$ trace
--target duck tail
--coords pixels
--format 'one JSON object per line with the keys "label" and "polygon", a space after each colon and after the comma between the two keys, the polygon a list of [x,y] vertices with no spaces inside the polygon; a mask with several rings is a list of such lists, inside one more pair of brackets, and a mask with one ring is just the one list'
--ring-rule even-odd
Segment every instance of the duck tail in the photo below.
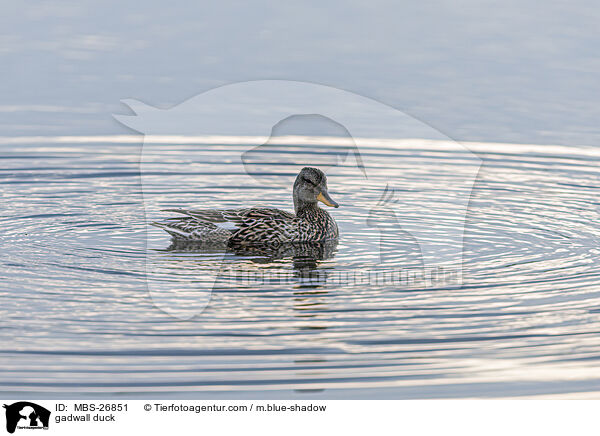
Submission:
{"label": "duck tail", "polygon": [[201,242],[209,244],[222,244],[227,243],[232,234],[232,230],[220,226],[213,223],[207,222],[190,217],[184,217],[180,218],[172,218],[162,222],[152,222],[151,225],[162,229],[171,235],[174,239],[186,241],[192,241]]}
{"label": "duck tail", "polygon": [[151,222],[150,225],[154,226],[162,229],[168,233],[173,237],[179,239],[191,239],[191,233],[179,228],[170,225],[166,223],[156,222]]}

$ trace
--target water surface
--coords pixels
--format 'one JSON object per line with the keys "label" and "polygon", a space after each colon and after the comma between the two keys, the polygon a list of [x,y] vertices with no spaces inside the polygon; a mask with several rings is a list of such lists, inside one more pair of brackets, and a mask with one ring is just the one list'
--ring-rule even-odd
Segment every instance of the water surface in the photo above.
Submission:
{"label": "water surface", "polygon": [[[314,162],[315,149],[291,144],[277,146],[274,152],[290,165],[261,165],[261,173],[251,184],[229,169],[238,164],[219,160],[219,153],[237,144],[205,144],[207,167],[185,165],[191,144],[174,145],[155,173],[162,180],[187,180],[185,189],[178,183],[142,187],[140,181],[140,142],[35,141],[0,145],[0,192],[2,196],[0,276],[0,394],[15,398],[63,397],[318,398],[448,398],[594,395],[599,389],[600,329],[599,240],[597,191],[599,152],[589,148],[486,144],[468,145],[483,161],[469,202],[464,235],[463,287],[338,284],[331,277],[370,264],[419,267],[422,261],[412,236],[395,228],[385,233],[383,256],[362,243],[365,231],[378,238],[380,229],[358,226],[370,211],[356,204],[399,170],[388,162],[403,153],[407,184],[402,187],[402,212],[396,214],[399,226],[412,220],[411,200],[418,204],[426,192],[411,189],[410,180],[424,180],[435,191],[473,165],[463,154],[442,148],[419,146],[410,151],[379,143],[363,151],[371,160],[369,179],[356,185],[356,167],[347,162],[328,171],[330,192],[343,206],[332,212],[344,232],[335,250],[307,267],[318,277],[308,280],[292,257],[274,258],[251,254],[221,254],[169,249],[169,237],[156,229],[147,235],[146,207],[231,207],[264,204],[291,210],[291,190],[280,182],[294,177],[301,163]],[[203,280],[205,269],[284,271],[293,279],[290,283],[218,283],[205,310],[189,320],[178,319],[157,308],[147,286],[147,259],[160,270],[151,270],[152,280],[180,281]],[[194,290],[177,295],[176,305],[194,304]],[[444,229],[431,225],[430,239],[443,245]],[[423,158],[449,169],[444,178],[423,163]]]}

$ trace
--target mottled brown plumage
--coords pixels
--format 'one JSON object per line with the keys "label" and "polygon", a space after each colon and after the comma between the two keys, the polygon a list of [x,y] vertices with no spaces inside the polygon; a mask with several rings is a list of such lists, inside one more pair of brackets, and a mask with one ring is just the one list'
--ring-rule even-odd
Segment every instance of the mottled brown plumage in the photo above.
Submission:
{"label": "mottled brown plumage", "polygon": [[328,195],[326,175],[316,168],[306,167],[301,170],[294,184],[293,196],[295,209],[295,214],[273,208],[256,208],[213,210],[197,210],[171,209],[167,210],[185,215],[152,224],[165,230],[177,240],[198,241],[208,245],[250,246],[267,245],[274,245],[295,242],[314,242],[334,240],[338,238],[338,227],[333,218],[324,210],[318,207],[317,201],[321,201],[328,206],[339,207]]}

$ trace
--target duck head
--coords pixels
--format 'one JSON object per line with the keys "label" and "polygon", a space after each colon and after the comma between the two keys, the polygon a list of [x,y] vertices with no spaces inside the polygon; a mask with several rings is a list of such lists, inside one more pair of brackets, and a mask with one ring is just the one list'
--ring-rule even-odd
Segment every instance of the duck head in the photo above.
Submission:
{"label": "duck head", "polygon": [[293,189],[293,197],[296,214],[301,210],[306,208],[317,207],[317,202],[320,201],[328,206],[336,208],[340,206],[329,196],[327,186],[327,179],[324,173],[320,169],[309,167],[304,167],[300,172],[295,181]]}

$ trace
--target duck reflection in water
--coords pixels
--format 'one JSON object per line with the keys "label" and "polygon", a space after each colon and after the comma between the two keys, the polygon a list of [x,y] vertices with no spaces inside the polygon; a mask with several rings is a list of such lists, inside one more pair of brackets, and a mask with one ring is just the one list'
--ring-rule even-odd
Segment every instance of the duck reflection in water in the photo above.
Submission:
{"label": "duck reflection in water", "polygon": [[251,264],[262,265],[284,266],[287,262],[282,265],[282,261],[291,260],[294,278],[307,281],[306,285],[313,285],[325,284],[329,275],[329,270],[321,268],[322,261],[333,259],[337,251],[338,240],[333,240],[322,242],[308,242],[273,245],[256,245],[252,246],[242,245],[230,245],[226,247],[220,247],[196,241],[189,241],[173,239],[166,251],[175,253],[224,254],[234,255],[234,257],[223,261],[223,266],[231,272],[232,267],[239,268],[239,272],[248,272],[248,260]]}

